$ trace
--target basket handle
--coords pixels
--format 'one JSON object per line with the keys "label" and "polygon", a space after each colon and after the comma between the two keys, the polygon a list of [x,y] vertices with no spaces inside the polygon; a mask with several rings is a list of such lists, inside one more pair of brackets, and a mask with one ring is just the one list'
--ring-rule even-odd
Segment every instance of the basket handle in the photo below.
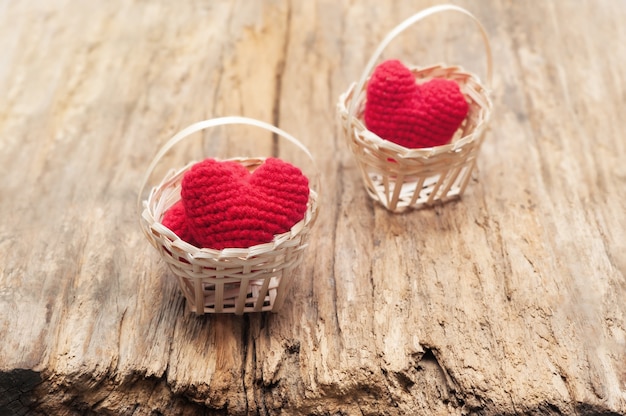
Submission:
{"label": "basket handle", "polygon": [[185,128],[168,140],[158,152],[150,164],[142,180],[137,199],[137,208],[139,213],[141,213],[142,207],[142,195],[149,179],[157,165],[163,157],[171,148],[184,139],[192,134],[205,129],[226,125],[239,124],[254,126],[267,130],[282,137],[295,145],[307,155],[315,168],[315,162],[313,157],[309,150],[298,140],[286,132],[268,123],[254,119],[238,116],[230,116],[226,117],[216,118],[197,122]]}
{"label": "basket handle", "polygon": [[[439,5],[425,9],[410,17],[398,25],[390,32],[387,35],[379,45],[368,62],[362,75],[353,92],[360,95],[367,78],[370,74],[383,51],[389,44],[392,40],[411,26],[429,16],[444,11],[454,11],[459,12],[471,18],[476,24],[481,33],[484,43],[486,51],[487,74],[486,74],[488,86],[492,84],[492,57],[490,44],[486,30],[475,16],[465,9],[454,5]],[[351,98],[347,120],[348,124],[353,117],[356,110],[356,104],[358,100],[359,96]]]}

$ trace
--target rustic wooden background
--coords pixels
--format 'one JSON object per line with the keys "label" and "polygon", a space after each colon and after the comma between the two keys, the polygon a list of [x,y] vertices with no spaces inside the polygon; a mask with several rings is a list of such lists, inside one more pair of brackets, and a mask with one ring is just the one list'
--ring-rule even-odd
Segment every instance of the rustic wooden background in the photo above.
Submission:
{"label": "rustic wooden background", "polygon": [[[336,98],[358,78],[374,48],[394,25],[436,1],[292,1],[152,1],[4,0],[0,6],[0,414],[109,415],[393,415],[416,414],[626,415],[626,121],[626,2],[620,0],[523,2],[510,0],[453,1],[475,13],[490,34],[494,55],[494,116],[472,180],[462,201],[396,216],[369,201],[335,118]],[[324,177],[321,211],[300,277],[280,314],[197,318],[187,313],[176,283],[139,230],[135,203],[139,182],[156,150],[175,132],[196,121],[223,115],[244,115],[273,123],[301,139],[314,153]],[[484,75],[484,49],[474,24],[458,14],[432,16],[400,37],[386,54],[417,65],[447,62]],[[188,145],[163,162],[175,168],[206,146]]]}

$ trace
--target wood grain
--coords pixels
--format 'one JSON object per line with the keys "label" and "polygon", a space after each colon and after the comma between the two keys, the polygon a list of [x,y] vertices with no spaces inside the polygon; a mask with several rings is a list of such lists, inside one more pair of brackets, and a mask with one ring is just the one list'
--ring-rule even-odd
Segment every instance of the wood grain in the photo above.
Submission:
{"label": "wood grain", "polygon": [[[0,394],[0,413],[28,414],[195,415],[289,415],[520,414],[537,415],[626,414],[626,141],[623,136],[626,47],[626,3],[611,0],[570,2],[454,1],[477,15],[490,34],[494,55],[494,117],[473,178],[462,201],[395,216],[369,200],[335,118],[337,97],[356,81],[377,44],[396,23],[435,2],[325,1],[113,1],[94,3],[67,0],[0,2],[0,175]],[[299,138],[314,152],[324,183],[320,213],[302,272],[280,314],[195,317],[188,313],[174,279],[140,232],[135,202],[141,177],[158,148],[179,129],[199,120],[226,115],[242,115],[271,122]],[[432,17],[401,37],[386,54],[420,66],[445,61],[484,75],[484,51],[472,22],[452,14]],[[220,136],[210,133],[171,152],[154,175],[154,182],[168,169],[212,153]],[[230,152],[256,145],[259,152],[290,152],[281,146],[248,140],[227,146]]]}

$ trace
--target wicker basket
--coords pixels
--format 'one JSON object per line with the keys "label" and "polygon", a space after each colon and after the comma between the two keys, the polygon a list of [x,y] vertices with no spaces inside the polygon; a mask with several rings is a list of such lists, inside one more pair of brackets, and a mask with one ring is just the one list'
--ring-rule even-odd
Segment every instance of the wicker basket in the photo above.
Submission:
{"label": "wicker basket", "polygon": [[340,96],[337,108],[344,135],[360,169],[365,186],[370,197],[392,212],[401,212],[411,208],[421,208],[459,198],[463,193],[471,177],[492,110],[492,103],[487,89],[480,82],[478,77],[457,66],[447,66],[439,65],[422,68],[411,68],[417,82],[434,78],[444,78],[456,81],[469,104],[469,113],[450,144],[428,148],[410,149],[381,138],[366,128],[363,119],[367,82],[376,63],[386,46],[399,34],[415,23],[430,15],[443,11],[458,11],[472,18],[480,30],[486,47],[487,63],[487,80],[491,85],[492,60],[489,42],[485,30],[477,19],[466,10],[456,6],[442,5],[427,9],[407,19],[388,34],[370,60],[359,82],[351,85],[348,91]]}
{"label": "wicker basket", "polygon": [[[276,236],[271,242],[246,248],[228,248],[221,250],[196,247],[182,240],[161,223],[165,212],[180,199],[181,181],[186,171],[192,167],[193,162],[178,170],[170,172],[149,194],[147,200],[141,201],[144,188],[157,163],[172,146],[193,133],[207,128],[232,124],[245,124],[263,128],[293,143],[309,157],[313,165],[312,156],[306,148],[290,135],[273,126],[256,120],[240,117],[224,117],[197,123],[179,132],[161,149],[148,169],[139,193],[138,204],[143,211],[140,220],[141,228],[151,244],[155,247],[172,272],[177,278],[190,310],[198,315],[206,313],[234,313],[240,315],[247,312],[278,311],[282,306],[303,259],[303,253],[308,243],[309,232],[316,219],[318,204],[319,174],[309,175],[310,191],[305,217],[287,232]],[[263,163],[265,157],[227,159],[237,161],[251,171]]]}

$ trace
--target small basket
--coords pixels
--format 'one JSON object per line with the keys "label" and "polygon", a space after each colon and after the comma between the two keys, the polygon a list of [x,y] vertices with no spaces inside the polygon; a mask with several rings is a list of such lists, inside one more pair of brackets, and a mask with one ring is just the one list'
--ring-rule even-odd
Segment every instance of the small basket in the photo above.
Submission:
{"label": "small basket", "polygon": [[492,104],[488,91],[480,82],[478,77],[457,66],[438,65],[422,68],[412,68],[416,81],[434,78],[444,78],[456,81],[469,104],[468,115],[450,143],[445,145],[427,148],[410,149],[381,138],[366,128],[363,119],[367,82],[376,63],[383,51],[394,38],[413,24],[432,14],[444,11],[457,11],[472,18],[480,30],[486,47],[487,63],[487,80],[491,85],[492,62],[490,46],[486,32],[478,20],[466,10],[456,6],[442,5],[426,9],[404,21],[390,32],[375,51],[358,83],[352,84],[348,91],[340,96],[337,109],[345,137],[360,169],[365,186],[370,197],[392,212],[402,212],[410,208],[424,208],[458,198],[462,195],[471,177],[492,110]]}
{"label": "small basket", "polygon": [[[165,212],[180,199],[181,182],[185,172],[193,166],[193,162],[178,170],[170,172],[149,194],[148,198],[142,203],[141,198],[148,180],[161,158],[177,143],[189,135],[204,129],[231,124],[243,124],[263,128],[291,142],[304,152],[314,165],[310,152],[297,140],[285,132],[267,123],[242,117],[222,117],[193,124],[172,137],[159,152],[148,169],[139,192],[138,205],[141,213],[140,224],[145,235],[177,278],[190,310],[198,315],[206,313],[234,313],[239,315],[250,312],[278,311],[283,304],[303,257],[304,250],[308,244],[309,233],[317,217],[319,180],[317,172],[309,179],[309,198],[304,218],[283,234],[276,235],[272,241],[247,248],[227,248],[220,250],[196,247],[182,240],[161,223]],[[248,158],[231,158],[252,171],[264,162],[264,157]]]}

